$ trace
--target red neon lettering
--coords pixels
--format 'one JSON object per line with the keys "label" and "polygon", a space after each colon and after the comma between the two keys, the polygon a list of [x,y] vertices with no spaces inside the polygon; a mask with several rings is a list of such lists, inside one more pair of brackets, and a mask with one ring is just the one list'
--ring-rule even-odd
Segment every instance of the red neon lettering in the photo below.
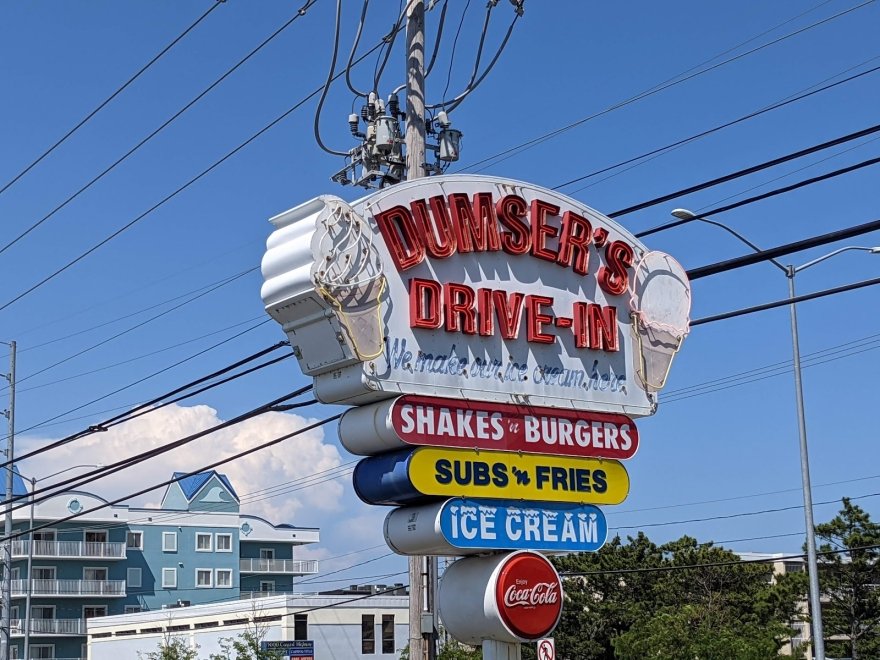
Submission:
{"label": "red neon lettering", "polygon": [[523,293],[513,292],[509,294],[502,290],[496,290],[492,292],[492,299],[498,320],[499,330],[502,337],[506,339],[517,339],[521,320],[523,302],[524,298]]}
{"label": "red neon lettering", "polygon": [[442,294],[442,286],[436,281],[414,278],[409,281],[409,294],[410,326],[415,328],[436,329],[441,327],[443,321],[440,303]]}
{"label": "red neon lettering", "polygon": [[576,347],[613,352],[619,351],[616,310],[615,306],[602,306],[592,303],[578,302],[573,305],[574,314],[573,327]]}
{"label": "red neon lettering", "polygon": [[463,284],[446,283],[444,287],[445,327],[446,331],[451,332],[461,331],[467,334],[476,334],[476,322],[474,305],[475,301],[475,295],[473,289]]}
{"label": "red neon lettering", "polygon": [[607,266],[601,266],[596,276],[598,283],[603,290],[610,295],[621,295],[628,289],[628,276],[627,269],[632,268],[634,256],[633,249],[627,244],[622,241],[613,241],[606,246],[605,253]]}
{"label": "red neon lettering", "polygon": [[556,237],[558,234],[558,229],[551,225],[547,224],[547,217],[558,215],[560,208],[556,206],[537,199],[532,201],[531,210],[532,252],[533,256],[549,261],[555,261],[557,254],[547,248],[545,242],[547,237]]}
{"label": "red neon lettering", "polygon": [[556,260],[561,266],[572,267],[575,273],[586,276],[589,259],[589,244],[591,240],[592,227],[587,219],[570,211],[566,211],[562,217],[561,231],[559,245],[559,252]]}
{"label": "red neon lettering", "polygon": [[449,204],[451,211],[451,215],[458,233],[459,251],[463,253],[478,251],[496,251],[500,249],[500,238],[496,219],[490,193],[479,193],[474,196],[474,206],[465,193],[454,193],[449,196]]}
{"label": "red neon lettering", "polygon": [[396,206],[374,216],[398,271],[403,271],[417,265],[423,261],[425,256],[425,247],[420,239],[418,229],[409,211],[404,206]]}
{"label": "red neon lettering", "polygon": [[477,292],[478,333],[482,336],[491,336],[494,332],[492,312],[493,302],[493,290],[486,288],[480,288]]}
{"label": "red neon lettering", "polygon": [[457,246],[456,236],[445,201],[444,196],[435,196],[430,199],[430,214],[428,210],[428,201],[423,199],[413,201],[410,205],[415,222],[422,236],[427,254],[434,258],[446,258],[451,256],[456,252]]}
{"label": "red neon lettering", "polygon": [[543,314],[540,309],[544,306],[552,306],[553,302],[553,298],[544,296],[526,295],[527,321],[527,338],[529,342],[533,342],[549,344],[554,343],[555,339],[554,335],[549,333],[543,332],[542,327],[552,323],[553,319],[551,315]]}
{"label": "red neon lettering", "polygon": [[507,230],[501,234],[501,243],[505,252],[514,255],[519,255],[527,253],[531,246],[531,235],[529,226],[523,219],[529,208],[527,202],[520,196],[511,194],[503,196],[496,204],[496,214],[499,221]]}

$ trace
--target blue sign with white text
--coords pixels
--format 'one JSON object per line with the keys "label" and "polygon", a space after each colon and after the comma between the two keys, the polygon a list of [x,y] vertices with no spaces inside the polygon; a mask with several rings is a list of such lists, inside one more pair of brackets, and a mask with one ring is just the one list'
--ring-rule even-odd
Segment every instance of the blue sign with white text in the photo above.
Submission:
{"label": "blue sign with white text", "polygon": [[313,660],[314,656],[314,641],[308,640],[284,640],[282,641],[262,641],[260,645],[262,651],[273,651],[279,654],[283,658],[298,658],[301,660]]}
{"label": "blue sign with white text", "polygon": [[513,503],[509,501],[454,498],[445,503],[440,512],[440,529],[445,541],[456,547],[466,549],[491,549],[556,551],[565,552],[595,552],[605,544],[608,530],[605,516],[597,506],[560,503]]}

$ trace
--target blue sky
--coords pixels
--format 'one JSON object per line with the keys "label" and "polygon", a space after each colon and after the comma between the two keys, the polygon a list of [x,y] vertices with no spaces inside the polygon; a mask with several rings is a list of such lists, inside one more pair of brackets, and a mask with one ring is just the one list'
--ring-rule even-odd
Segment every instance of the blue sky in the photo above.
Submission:
{"label": "blue sky", "polygon": [[[860,4],[831,1],[761,3],[529,2],[505,52],[487,80],[450,118],[464,133],[462,161],[453,168],[515,178],[549,187],[746,114],[850,70],[849,75],[878,64],[876,36],[880,10],[875,2],[602,116],[505,160],[470,168],[470,164],[621,102],[709,60],[711,65]],[[17,427],[23,429],[114,390],[233,334],[234,329],[91,375],[50,384],[262,316],[257,272],[27,381],[26,377],[174,304],[170,303],[42,347],[34,346],[131,314],[258,265],[269,233],[268,217],[324,192],[354,199],[361,193],[328,181],[342,163],[318,150],[312,135],[313,100],[205,177],[85,260],[0,313],[0,338],[20,342]],[[793,384],[790,371],[711,393],[703,386],[689,398],[671,396],[673,391],[791,359],[788,311],[784,308],[695,328],[673,368],[668,397],[656,417],[639,422],[643,446],[628,466],[633,485],[628,501],[607,511],[611,529],[798,505],[801,499]],[[0,257],[3,303],[158,202],[320,85],[329,65],[335,2],[321,0],[302,18],[118,168]],[[105,1],[82,3],[4,3],[0,9],[0,57],[7,94],[0,108],[0,185],[14,176],[210,6],[209,1],[126,3]],[[143,76],[0,198],[5,240],[26,229],[168,118],[295,13],[298,3],[225,2]],[[875,407],[880,289],[869,288],[799,306],[803,354],[872,337],[804,372],[815,501],[880,492]],[[608,212],[872,125],[880,99],[876,73],[699,140],[608,179],[598,177],[563,190],[600,211]],[[877,166],[717,216],[765,247],[876,219]],[[874,157],[880,144],[874,136],[621,218],[635,232],[665,221],[674,207],[703,209]],[[62,436],[107,417],[105,409],[137,403],[284,338],[272,322],[167,372],[68,416],[90,416],[26,433],[33,443]],[[785,297],[785,277],[766,263],[694,282],[695,318]],[[345,479],[335,514],[311,505],[296,507],[294,523],[323,527],[327,557],[381,543],[380,513],[358,503]],[[689,534],[716,541],[803,532],[802,510],[644,528],[658,542]],[[306,383],[292,361],[197,398],[225,419]],[[647,243],[694,267],[741,254],[744,248],[716,228],[693,224],[650,237]],[[799,275],[801,293],[877,276],[880,258],[852,252]],[[485,3],[472,1],[456,48],[449,92],[456,93],[470,76]],[[329,92],[321,124],[324,141],[340,150],[352,146],[346,123],[352,99],[341,80]],[[446,80],[455,29],[465,3],[452,0],[438,64],[427,83],[429,101],[438,101]],[[374,45],[396,17],[397,4],[385,0],[372,5],[361,49]],[[797,552],[800,537],[731,542],[737,550]],[[493,53],[513,13],[502,1],[490,26],[486,52]],[[161,464],[161,474],[190,469],[226,447],[208,442],[184,464]],[[342,58],[350,48],[361,3],[344,1]],[[403,57],[398,43],[381,84],[383,95],[403,81]],[[372,56],[353,73],[359,87],[368,87],[376,58]],[[380,574],[404,565],[396,557],[350,575]],[[100,442],[64,459],[102,461]],[[235,487],[242,493],[271,486],[271,473]],[[880,519],[880,497],[867,497],[857,502]],[[838,246],[830,246],[792,256],[800,264]],[[840,244],[880,245],[878,233]],[[816,506],[817,521],[833,516],[835,505]],[[307,415],[319,419],[337,410],[315,406]],[[285,448],[291,462],[302,460],[292,441]],[[429,49],[439,10],[429,13]],[[335,428],[327,427],[325,441],[336,446]]]}

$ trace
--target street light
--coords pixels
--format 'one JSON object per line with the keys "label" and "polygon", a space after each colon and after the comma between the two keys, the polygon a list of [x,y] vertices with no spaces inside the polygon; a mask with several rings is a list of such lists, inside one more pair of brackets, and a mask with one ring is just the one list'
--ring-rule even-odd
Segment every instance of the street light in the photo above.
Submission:
{"label": "street light", "polygon": [[[813,645],[814,659],[825,660],[824,642],[817,560],[807,439],[797,317],[795,301],[789,304],[790,312],[794,373],[800,447],[800,457],[806,531],[810,605],[812,613]],[[794,301],[795,297],[794,279],[797,273],[844,252],[851,251],[864,251],[874,254],[880,254],[880,247],[847,246],[836,250],[798,266],[789,265],[785,266],[775,259],[768,260],[785,273],[789,284],[789,299]],[[728,232],[757,252],[761,252],[760,248],[730,227],[716,221],[701,217],[686,209],[676,209],[671,212],[674,217],[687,221],[695,220],[716,226]]]}
{"label": "street light", "polygon": [[34,494],[37,482],[45,480],[75,469],[84,468],[98,468],[103,466],[100,464],[82,464],[71,466],[38,479],[34,477],[29,479],[31,484],[30,503],[29,534],[28,539],[28,555],[26,572],[27,580],[24,628],[24,650],[23,657],[28,659],[29,653],[31,618],[32,570],[33,547],[34,545],[33,536],[35,502]]}

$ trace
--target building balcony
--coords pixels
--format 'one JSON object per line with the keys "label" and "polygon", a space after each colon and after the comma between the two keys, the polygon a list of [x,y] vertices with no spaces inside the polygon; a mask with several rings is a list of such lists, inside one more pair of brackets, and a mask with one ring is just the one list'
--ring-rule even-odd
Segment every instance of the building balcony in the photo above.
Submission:
{"label": "building balcony", "polygon": [[318,561],[314,560],[267,559],[255,559],[240,559],[240,573],[245,574],[273,574],[296,575],[305,575],[316,574],[318,571]]}
{"label": "building balcony", "polygon": [[[86,580],[64,579],[35,579],[31,581],[31,595],[37,597],[45,596],[60,597],[124,597],[126,593],[124,580]],[[11,580],[12,597],[25,597],[27,593],[29,580]]]}
{"label": "building balcony", "polygon": [[[31,636],[86,636],[86,619],[31,619],[30,624]],[[21,619],[11,620],[12,636],[24,636],[25,622]]]}
{"label": "building balcony", "polygon": [[[126,559],[126,544],[122,542],[49,541],[48,541],[33,541],[33,558],[38,559],[46,558],[59,559]],[[27,540],[13,540],[12,545],[12,552],[13,558],[27,558],[31,541]]]}

